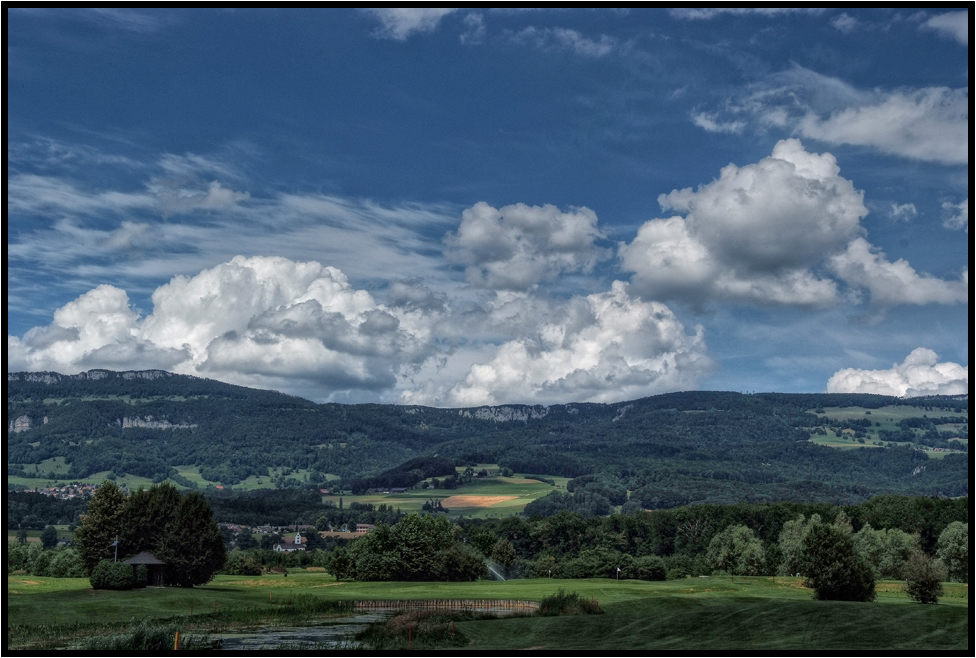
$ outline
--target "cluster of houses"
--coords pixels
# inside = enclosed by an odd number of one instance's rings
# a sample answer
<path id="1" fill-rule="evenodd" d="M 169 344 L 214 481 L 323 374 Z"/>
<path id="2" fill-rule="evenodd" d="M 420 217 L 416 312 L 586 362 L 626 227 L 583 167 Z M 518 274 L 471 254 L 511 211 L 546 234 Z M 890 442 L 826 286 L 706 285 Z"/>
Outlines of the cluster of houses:
<path id="1" fill-rule="evenodd" d="M 316 530 L 314 525 L 291 525 L 283 526 L 267 525 L 251 527 L 230 523 L 218 523 L 219 527 L 224 528 L 236 534 L 240 533 L 277 534 L 283 535 L 283 541 L 273 545 L 272 550 L 279 552 L 307 551 L 307 536 Z M 361 536 L 376 528 L 373 524 L 360 523 L 355 525 L 355 530 L 345 525 L 338 528 L 331 528 L 327 531 L 319 533 L 324 536 L 329 535 L 351 538 Z M 295 532 L 289 539 L 288 534 Z"/>
<path id="2" fill-rule="evenodd" d="M 59 487 L 38 488 L 22 490 L 29 493 L 38 493 L 56 498 L 68 499 L 79 498 L 90 498 L 94 493 L 98 485 L 83 483 L 71 483 L 71 484 Z"/>

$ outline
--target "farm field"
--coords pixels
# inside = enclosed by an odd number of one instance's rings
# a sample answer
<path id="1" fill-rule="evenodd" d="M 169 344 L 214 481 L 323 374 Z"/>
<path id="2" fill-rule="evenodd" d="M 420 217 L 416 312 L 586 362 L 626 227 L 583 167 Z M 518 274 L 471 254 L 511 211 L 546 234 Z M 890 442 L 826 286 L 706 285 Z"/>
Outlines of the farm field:
<path id="1" fill-rule="evenodd" d="M 828 447 L 842 449 L 852 449 L 861 447 L 876 448 L 888 443 L 903 446 L 911 446 L 909 442 L 882 442 L 879 438 L 879 430 L 896 431 L 902 429 L 897 423 L 908 418 L 956 416 L 961 414 L 927 409 L 923 407 L 899 405 L 892 405 L 873 409 L 861 407 L 827 407 L 817 414 L 833 420 L 871 420 L 872 426 L 866 430 L 868 435 L 862 444 L 848 434 L 838 434 L 829 428 L 826 435 L 811 434 L 810 442 Z M 943 459 L 950 452 L 923 447 L 924 452 L 931 458 Z M 938 430 L 949 431 L 957 431 L 968 426 L 960 423 L 937 424 Z M 968 446 L 968 439 L 948 439 Z"/>
<path id="2" fill-rule="evenodd" d="M 341 495 L 345 507 L 354 502 L 378 505 L 383 504 L 408 512 L 421 511 L 423 504 L 431 500 L 440 500 L 443 506 L 449 510 L 449 518 L 455 518 L 462 515 L 468 518 L 483 518 L 505 516 L 521 512 L 527 504 L 554 491 L 554 486 L 539 481 L 526 479 L 519 474 L 509 477 L 498 476 L 485 478 L 478 478 L 455 489 L 411 489 L 404 493 L 396 494 Z M 565 489 L 568 478 L 552 477 L 558 488 Z M 323 496 L 323 501 L 331 501 L 338 506 L 340 495 Z"/>
<path id="3" fill-rule="evenodd" d="M 907 418 L 954 416 L 962 415 L 960 413 L 927 409 L 923 407 L 903 405 L 892 405 L 873 409 L 861 407 L 825 407 L 819 415 L 826 416 L 833 420 L 848 420 L 869 418 L 873 423 L 877 422 L 881 423 L 880 429 L 898 429 L 897 423 Z"/>
<path id="4" fill-rule="evenodd" d="M 167 618 L 193 614 L 206 616 L 209 612 L 272 606 L 302 595 L 334 600 L 403 599 L 502 599 L 539 600 L 560 588 L 597 599 L 604 614 L 579 617 L 528 617 L 458 622 L 458 630 L 471 640 L 470 648 L 497 651 L 533 648 L 556 650 L 587 649 L 795 649 L 913 649 L 966 649 L 968 640 L 968 585 L 946 583 L 946 594 L 936 607 L 911 603 L 896 580 L 878 582 L 878 599 L 875 603 L 815 602 L 797 578 L 737 577 L 734 583 L 724 577 L 694 578 L 666 582 L 616 581 L 606 579 L 483 581 L 471 583 L 381 583 L 337 582 L 325 572 L 293 570 L 287 580 L 278 574 L 253 577 L 219 576 L 207 586 L 190 589 L 172 588 L 138 590 L 126 592 L 92 591 L 86 579 L 56 579 L 26 576 L 7 576 L 8 648 L 22 646 L 19 639 L 45 633 L 38 621 L 64 625 L 119 624 L 144 617 Z"/>

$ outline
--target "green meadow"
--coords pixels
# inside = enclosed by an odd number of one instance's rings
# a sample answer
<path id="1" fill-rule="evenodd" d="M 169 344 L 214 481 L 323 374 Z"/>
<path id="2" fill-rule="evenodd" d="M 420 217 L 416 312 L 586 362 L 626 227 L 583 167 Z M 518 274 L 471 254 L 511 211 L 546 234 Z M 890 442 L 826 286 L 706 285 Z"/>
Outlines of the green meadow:
<path id="1" fill-rule="evenodd" d="M 236 611 L 253 619 L 310 596 L 328 600 L 411 599 L 516 599 L 537 601 L 561 588 L 597 599 L 603 614 L 567 617 L 519 617 L 457 622 L 457 630 L 467 638 L 471 649 L 502 651 L 533 648 L 557 651 L 573 650 L 735 649 L 794 650 L 914 650 L 968 648 L 968 585 L 948 583 L 938 606 L 911 603 L 898 581 L 879 581 L 876 603 L 816 602 L 799 578 L 715 577 L 656 582 L 608 579 L 483 581 L 468 583 L 378 583 L 338 582 L 321 570 L 292 570 L 287 578 L 279 574 L 254 577 L 219 576 L 207 586 L 190 589 L 172 588 L 120 592 L 91 590 L 87 580 L 8 576 L 7 593 L 8 648 L 26 648 L 46 637 L 55 642 L 59 634 L 98 634 L 146 618 L 206 621 L 215 611 L 226 619 L 233 619 Z"/>

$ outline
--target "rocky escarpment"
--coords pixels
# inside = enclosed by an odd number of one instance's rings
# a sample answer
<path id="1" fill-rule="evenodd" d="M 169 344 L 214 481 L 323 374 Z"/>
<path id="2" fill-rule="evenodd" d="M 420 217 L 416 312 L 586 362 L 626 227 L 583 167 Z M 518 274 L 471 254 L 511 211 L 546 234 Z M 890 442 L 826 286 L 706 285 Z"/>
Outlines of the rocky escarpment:
<path id="1" fill-rule="evenodd" d="M 183 429 L 189 429 L 197 427 L 197 424 L 179 423 L 172 423 L 165 419 L 156 419 L 148 415 L 142 418 L 138 417 L 123 417 L 119 423 L 123 429 L 132 428 L 142 428 L 168 430 Z"/>
<path id="2" fill-rule="evenodd" d="M 174 376 L 173 374 L 162 370 L 129 371 L 119 372 L 101 369 L 93 369 L 86 372 L 82 372 L 72 375 L 65 375 L 55 372 L 32 372 L 8 373 L 7 380 L 12 381 L 38 382 L 48 384 L 55 384 L 65 380 L 98 380 L 115 377 L 120 377 L 127 380 L 139 379 L 154 380 Z"/>
<path id="3" fill-rule="evenodd" d="M 8 424 L 8 433 L 17 433 L 29 430 L 33 427 L 33 421 L 28 415 L 22 415 L 17 418 L 10 420 Z M 42 424 L 47 424 L 49 419 L 45 416 L 42 420 Z"/>
<path id="4" fill-rule="evenodd" d="M 523 407 L 502 406 L 498 407 L 485 407 L 479 408 L 473 411 L 469 410 L 460 410 L 459 415 L 466 417 L 470 417 L 497 422 L 519 421 L 526 422 L 535 419 L 540 419 L 548 415 L 549 411 L 548 407 L 543 406 L 533 407 Z"/>

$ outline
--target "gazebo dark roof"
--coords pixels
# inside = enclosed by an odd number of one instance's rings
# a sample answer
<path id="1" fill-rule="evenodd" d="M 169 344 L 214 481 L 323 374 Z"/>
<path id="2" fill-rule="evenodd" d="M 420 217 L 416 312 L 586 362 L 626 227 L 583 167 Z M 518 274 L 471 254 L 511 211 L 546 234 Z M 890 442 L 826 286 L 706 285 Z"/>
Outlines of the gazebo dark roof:
<path id="1" fill-rule="evenodd" d="M 166 563 L 155 557 L 151 552 L 143 551 L 135 556 L 123 561 L 127 564 L 138 565 L 165 565 Z"/>

